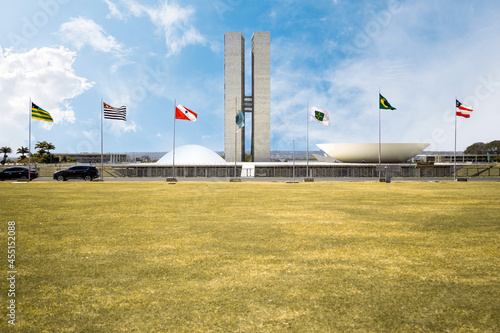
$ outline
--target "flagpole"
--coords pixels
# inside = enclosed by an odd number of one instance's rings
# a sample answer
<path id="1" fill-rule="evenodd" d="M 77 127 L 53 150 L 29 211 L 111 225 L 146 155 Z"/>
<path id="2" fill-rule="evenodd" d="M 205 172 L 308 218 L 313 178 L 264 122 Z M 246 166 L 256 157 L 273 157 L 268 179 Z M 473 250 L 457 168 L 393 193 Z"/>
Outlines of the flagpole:
<path id="1" fill-rule="evenodd" d="M 292 140 L 293 150 L 293 181 L 295 184 L 295 149 L 294 140 Z"/>
<path id="2" fill-rule="evenodd" d="M 29 151 L 28 174 L 28 181 L 32 180 L 31 179 L 30 174 L 31 176 L 31 127 L 32 109 L 32 105 L 31 96 L 29 99 L 29 110 L 28 114 L 29 118 Z"/>
<path id="3" fill-rule="evenodd" d="M 103 180 L 104 169 L 103 166 L 103 100 L 101 97 L 101 110 L 100 114 L 101 122 L 101 180 Z"/>
<path id="4" fill-rule="evenodd" d="M 454 110 L 455 116 L 455 126 L 454 147 L 454 180 L 456 180 L 456 153 L 457 135 L 457 119 L 456 110 L 457 102 L 456 103 L 455 101 L 455 106 Z M 456 97 L 456 102 L 457 100 L 457 98 Z"/>
<path id="5" fill-rule="evenodd" d="M 308 172 L 309 166 L 309 112 L 308 101 L 307 99 L 306 110 L 306 114 L 307 132 L 307 143 L 306 166 L 306 178 L 309 178 L 309 170 Z"/>
<path id="6" fill-rule="evenodd" d="M 234 178 L 237 178 L 237 140 L 238 126 L 236 123 L 235 130 L 235 155 L 234 157 L 235 161 Z M 237 96 L 235 99 L 235 110 L 237 113 Z"/>
<path id="7" fill-rule="evenodd" d="M 381 162 L 381 113 L 380 104 L 379 106 L 379 141 L 378 158 L 378 163 L 380 166 Z M 379 101 L 380 99 L 380 88 L 379 90 Z M 380 175 L 379 173 L 379 177 L 380 179 Z"/>
<path id="8" fill-rule="evenodd" d="M 173 157 L 172 166 L 173 164 L 172 171 L 172 178 L 174 181 L 175 177 L 175 134 L 176 116 L 176 101 L 174 98 L 174 123 L 173 140 L 173 154 L 172 159 Z"/>

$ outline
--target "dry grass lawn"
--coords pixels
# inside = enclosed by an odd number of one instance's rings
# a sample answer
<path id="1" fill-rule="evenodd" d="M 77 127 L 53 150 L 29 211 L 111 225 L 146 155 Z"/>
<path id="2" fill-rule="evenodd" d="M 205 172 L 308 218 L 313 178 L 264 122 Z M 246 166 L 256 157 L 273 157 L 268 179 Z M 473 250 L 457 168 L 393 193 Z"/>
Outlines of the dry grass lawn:
<path id="1" fill-rule="evenodd" d="M 71 182 L 0 183 L 3 277 L 7 275 L 7 221 L 16 221 L 16 279 L 17 327 L 18 332 L 335 332 L 343 331 L 379 332 L 500 332 L 500 182 L 393 182 L 389 184 L 373 182 L 264 183 L 186 182 L 171 184 L 160 182 Z M 0 306 L 6 313 L 8 284 L 4 277 L 0 285 Z M 0 323 L 0 330 L 6 332 L 8 318 L 4 315 Z"/>

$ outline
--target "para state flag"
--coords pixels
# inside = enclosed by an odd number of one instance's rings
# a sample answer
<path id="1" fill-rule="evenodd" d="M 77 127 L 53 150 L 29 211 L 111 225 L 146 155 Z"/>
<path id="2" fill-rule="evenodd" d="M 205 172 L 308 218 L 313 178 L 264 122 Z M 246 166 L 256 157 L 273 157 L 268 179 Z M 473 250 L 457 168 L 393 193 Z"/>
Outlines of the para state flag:
<path id="1" fill-rule="evenodd" d="M 466 118 L 470 118 L 470 116 L 473 110 L 473 107 L 461 105 L 463 104 L 456 100 L 456 116 L 461 116 Z"/>
<path id="2" fill-rule="evenodd" d="M 179 119 L 192 121 L 196 121 L 197 119 L 197 114 L 191 110 L 181 105 L 176 106 L 176 110 L 175 119 Z"/>
<path id="3" fill-rule="evenodd" d="M 49 113 L 38 106 L 34 103 L 32 101 L 31 110 L 32 112 L 31 117 L 34 119 L 36 119 L 44 121 L 53 122 L 53 120 Z"/>
<path id="4" fill-rule="evenodd" d="M 310 113 L 310 121 L 315 121 L 325 126 L 329 126 L 330 124 L 329 116 L 327 111 L 322 110 L 315 107 L 312 107 Z"/>
<path id="5" fill-rule="evenodd" d="M 384 98 L 379 92 L 379 109 L 385 109 L 396 110 L 396 108 L 392 107 L 389 102 L 388 102 L 386 98 Z"/>

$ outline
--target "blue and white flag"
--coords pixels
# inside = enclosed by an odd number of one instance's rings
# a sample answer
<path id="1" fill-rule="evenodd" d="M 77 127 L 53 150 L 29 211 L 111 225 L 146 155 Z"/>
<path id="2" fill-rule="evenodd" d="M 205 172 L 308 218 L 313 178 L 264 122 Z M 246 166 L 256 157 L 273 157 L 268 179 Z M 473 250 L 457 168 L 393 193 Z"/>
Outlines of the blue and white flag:
<path id="1" fill-rule="evenodd" d="M 238 110 L 238 112 L 236 116 L 236 123 L 237 125 L 240 129 L 244 127 L 244 113 L 240 110 Z"/>

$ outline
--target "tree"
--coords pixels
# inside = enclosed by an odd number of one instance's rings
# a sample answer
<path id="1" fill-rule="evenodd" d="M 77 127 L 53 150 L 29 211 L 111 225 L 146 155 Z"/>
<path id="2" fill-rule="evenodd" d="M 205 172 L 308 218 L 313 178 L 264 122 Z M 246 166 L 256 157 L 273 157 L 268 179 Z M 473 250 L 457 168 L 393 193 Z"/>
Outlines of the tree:
<path id="1" fill-rule="evenodd" d="M 497 155 L 500 153 L 500 140 L 496 140 L 488 143 L 478 142 L 468 146 L 464 152 L 465 154 L 474 155 L 484 155 L 488 154 Z"/>
<path id="2" fill-rule="evenodd" d="M 76 159 L 68 156 L 67 155 L 63 155 L 61 159 L 61 162 L 76 162 Z"/>
<path id="3" fill-rule="evenodd" d="M 486 153 L 486 144 L 482 142 L 478 142 L 469 146 L 465 149 L 464 154 L 473 155 L 482 155 Z"/>
<path id="4" fill-rule="evenodd" d="M 500 154 L 500 140 L 496 140 L 487 144 L 487 153 L 496 155 Z"/>
<path id="5" fill-rule="evenodd" d="M 1 162 L 2 165 L 5 164 L 5 163 L 7 159 L 7 155 L 11 153 L 12 153 L 12 149 L 9 147 L 5 146 L 0 148 L 0 152 L 4 154 L 3 160 Z"/>
<path id="6" fill-rule="evenodd" d="M 48 141 L 44 141 L 40 142 L 37 142 L 35 146 L 35 149 L 39 149 L 38 152 L 41 158 L 46 153 L 50 155 L 50 150 L 54 150 L 55 148 L 55 146 L 51 143 L 46 142 Z"/>
<path id="7" fill-rule="evenodd" d="M 55 146 L 51 143 L 46 142 L 48 141 L 43 141 L 41 142 L 37 142 L 35 146 L 36 149 L 38 149 L 38 155 L 43 163 L 52 163 L 53 159 L 52 155 L 49 150 L 55 150 Z M 46 156 L 43 155 L 47 154 L 46 155 Z"/>
<path id="8" fill-rule="evenodd" d="M 55 146 L 51 143 L 46 143 L 46 149 L 48 154 L 50 155 L 50 150 L 55 150 Z"/>
<path id="9" fill-rule="evenodd" d="M 29 149 L 26 147 L 21 146 L 21 147 L 17 149 L 17 153 L 22 155 L 20 157 L 21 160 L 26 158 L 25 154 L 28 153 L 29 153 Z"/>
<path id="10" fill-rule="evenodd" d="M 45 143 L 48 143 L 45 141 L 43 142 L 37 142 L 35 145 L 35 149 L 38 149 L 38 155 L 41 157 L 47 153 L 45 147 Z"/>

